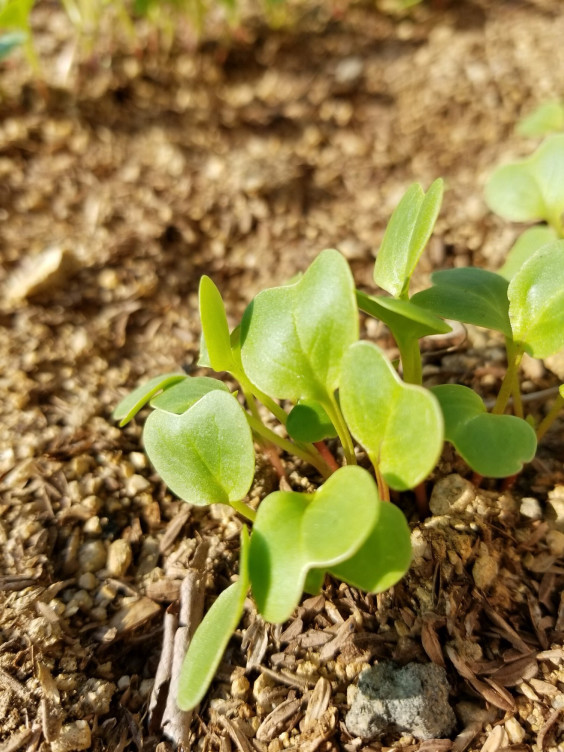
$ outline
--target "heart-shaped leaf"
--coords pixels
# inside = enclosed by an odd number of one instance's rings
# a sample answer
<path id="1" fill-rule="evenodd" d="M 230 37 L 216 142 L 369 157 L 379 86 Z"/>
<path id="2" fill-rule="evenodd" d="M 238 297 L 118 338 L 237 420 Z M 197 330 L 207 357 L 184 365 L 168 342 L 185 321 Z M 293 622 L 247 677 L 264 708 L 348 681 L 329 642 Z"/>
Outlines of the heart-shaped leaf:
<path id="1" fill-rule="evenodd" d="M 199 303 L 203 340 L 202 351 L 200 360 L 204 359 L 216 371 L 234 371 L 234 363 L 231 349 L 230 334 L 224 306 L 219 290 L 210 278 L 205 275 L 201 277 L 199 289 Z"/>
<path id="2" fill-rule="evenodd" d="M 542 104 L 518 123 L 516 130 L 519 135 L 532 138 L 543 137 L 555 132 L 560 132 L 564 130 L 564 104 L 559 101 L 549 101 Z"/>
<path id="3" fill-rule="evenodd" d="M 445 422 L 445 439 L 454 445 L 457 451 L 474 471 L 486 477 L 500 478 L 516 474 L 522 469 L 522 464 L 531 461 L 535 454 L 537 442 L 534 429 L 525 421 L 513 416 L 487 413 L 481 398 L 470 388 L 460 385 L 447 384 L 434 387 L 432 391 L 440 403 Z"/>
<path id="4" fill-rule="evenodd" d="M 243 613 L 245 600 L 249 589 L 248 563 L 249 539 L 246 527 L 244 525 L 241 532 L 241 547 L 239 569 L 239 579 L 220 594 L 205 616 L 194 634 L 183 662 L 180 674 L 177 698 L 178 707 L 184 711 L 193 709 L 200 703 L 208 689 L 220 663 L 228 643 L 240 620 Z"/>
<path id="5" fill-rule="evenodd" d="M 564 240 L 559 240 L 542 247 L 531 257 L 513 277 L 508 289 L 509 303 L 509 314 L 515 343 L 537 358 L 544 358 L 554 354 L 564 347 Z"/>
<path id="6" fill-rule="evenodd" d="M 259 507 L 251 539 L 249 565 L 253 594 L 259 611 L 267 621 L 278 623 L 287 619 L 299 602 L 309 570 L 328 568 L 352 556 L 363 544 L 376 522 L 380 507 L 376 485 L 369 472 L 357 466 L 349 466 L 338 469 L 314 494 L 278 491 L 267 496 Z"/>
<path id="7" fill-rule="evenodd" d="M 480 268 L 466 267 L 468 268 L 457 268 L 435 272 L 432 276 L 433 286 L 416 294 L 411 298 L 411 302 L 442 317 L 500 331 L 511 338 L 511 328 L 508 312 L 509 304 L 507 296 L 508 281 L 500 275 Z"/>
<path id="8" fill-rule="evenodd" d="M 331 575 L 367 592 L 376 593 L 383 592 L 398 582 L 405 574 L 410 567 L 412 553 L 410 537 L 410 530 L 404 515 L 396 506 L 390 503 L 382 503 L 378 520 L 367 539 L 358 551 L 346 561 L 330 569 Z"/>
<path id="9" fill-rule="evenodd" d="M 286 426 L 289 435 L 295 440 L 305 442 L 318 442 L 328 438 L 334 438 L 337 434 L 327 414 L 320 404 L 310 400 L 301 400 L 298 404 L 294 406 L 288 415 Z"/>
<path id="10" fill-rule="evenodd" d="M 355 437 L 365 448 L 373 464 L 379 468 L 388 485 L 397 490 L 405 490 L 413 487 L 423 480 L 435 466 L 443 446 L 443 423 L 440 408 L 432 394 L 422 387 L 403 383 L 381 350 L 369 342 L 360 342 L 351 346 L 343 359 L 340 395 L 341 407 L 349 428 Z"/>
<path id="11" fill-rule="evenodd" d="M 207 377 L 188 377 L 166 389 L 155 397 L 150 400 L 150 407 L 179 415 L 183 413 L 206 394 L 212 391 L 217 390 L 229 392 L 228 387 L 223 382 L 213 378 Z"/>
<path id="12" fill-rule="evenodd" d="M 562 228 L 561 216 L 564 211 L 564 185 L 561 177 L 564 172 L 564 135 L 553 135 L 545 140 L 532 156 L 527 159 L 503 166 L 496 170 L 486 185 L 485 196 L 488 206 L 499 215 L 509 220 L 523 222 L 545 220 L 559 232 Z"/>
<path id="13" fill-rule="evenodd" d="M 345 349 L 358 338 L 358 316 L 352 275 L 344 257 L 336 250 L 326 250 L 319 255 L 296 284 L 266 290 L 260 293 L 246 310 L 242 324 L 242 361 L 245 372 L 252 383 L 272 398 L 287 399 L 296 402 L 300 399 L 311 399 L 325 405 L 339 384 L 340 362 Z"/>
<path id="14" fill-rule="evenodd" d="M 162 479 L 173 492 L 182 499 L 196 505 L 239 501 L 247 494 L 254 476 L 254 452 L 251 432 L 243 410 L 237 401 L 231 394 L 218 390 L 212 390 L 181 415 L 155 410 L 147 419 L 143 435 L 147 455 Z"/>
<path id="15" fill-rule="evenodd" d="M 445 334 L 452 331 L 451 327 L 440 318 L 431 312 L 415 304 L 412 298 L 408 300 L 378 296 L 371 296 L 357 290 L 357 300 L 360 309 L 365 312 L 384 322 L 389 328 L 396 338 L 401 338 L 407 336 L 417 339 L 434 334 Z"/>
<path id="16" fill-rule="evenodd" d="M 521 234 L 509 252 L 503 265 L 500 269 L 498 273 L 508 280 L 511 280 L 524 264 L 539 248 L 558 239 L 555 231 L 552 227 L 545 225 L 539 225 L 527 229 Z"/>
<path id="17" fill-rule="evenodd" d="M 158 376 L 142 384 L 129 394 L 118 404 L 113 413 L 112 417 L 116 420 L 120 421 L 119 425 L 124 426 L 158 393 L 184 380 L 188 379 L 188 375 L 181 373 L 173 373 Z"/>
<path id="18" fill-rule="evenodd" d="M 388 225 L 380 248 L 377 255 L 374 271 L 374 279 L 377 285 L 395 297 L 407 297 L 410 279 L 422 253 L 430 238 L 440 209 L 443 193 L 443 181 L 439 178 L 430 187 L 426 195 L 419 184 L 415 183 L 408 189 L 393 213 Z"/>

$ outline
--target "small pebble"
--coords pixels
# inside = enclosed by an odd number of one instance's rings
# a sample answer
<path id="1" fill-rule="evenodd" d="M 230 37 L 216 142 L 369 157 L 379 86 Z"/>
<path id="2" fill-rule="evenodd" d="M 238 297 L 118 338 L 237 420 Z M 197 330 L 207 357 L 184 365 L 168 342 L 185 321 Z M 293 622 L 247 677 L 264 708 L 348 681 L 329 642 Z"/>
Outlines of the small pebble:
<path id="1" fill-rule="evenodd" d="M 541 504 L 535 497 L 526 497 L 522 499 L 520 506 L 520 512 L 521 516 L 534 520 L 542 519 L 543 514 Z"/>
<path id="2" fill-rule="evenodd" d="M 106 565 L 109 575 L 115 577 L 119 577 L 124 576 L 132 561 L 132 553 L 130 544 L 123 539 L 118 539 L 110 544 L 107 555 L 107 560 Z"/>
<path id="3" fill-rule="evenodd" d="M 555 556 L 560 557 L 564 556 L 564 533 L 557 530 L 552 530 L 547 533 L 546 540 L 550 550 L 551 554 Z"/>
<path id="4" fill-rule="evenodd" d="M 524 729 L 514 717 L 510 717 L 505 723 L 505 730 L 509 739 L 512 744 L 520 744 L 525 737 L 526 733 Z"/>
<path id="5" fill-rule="evenodd" d="M 95 572 L 105 567 L 107 554 L 106 549 L 102 541 L 96 540 L 86 542 L 80 547 L 78 555 L 79 567 L 82 572 Z"/>
<path id="6" fill-rule="evenodd" d="M 78 582 L 79 587 L 85 590 L 91 590 L 95 588 L 98 584 L 98 580 L 92 572 L 86 572 L 79 577 Z"/>
<path id="7" fill-rule="evenodd" d="M 477 587 L 482 590 L 486 590 L 492 585 L 498 574 L 499 568 L 496 559 L 490 555 L 486 545 L 482 543 L 480 546 L 480 553 L 472 569 L 472 576 Z"/>

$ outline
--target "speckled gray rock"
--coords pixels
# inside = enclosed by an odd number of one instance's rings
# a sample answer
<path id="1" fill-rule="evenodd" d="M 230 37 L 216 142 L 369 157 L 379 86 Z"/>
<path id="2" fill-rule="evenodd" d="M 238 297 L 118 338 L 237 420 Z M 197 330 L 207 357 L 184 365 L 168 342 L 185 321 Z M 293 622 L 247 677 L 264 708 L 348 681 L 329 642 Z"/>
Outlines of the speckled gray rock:
<path id="1" fill-rule="evenodd" d="M 444 669 L 434 664 L 411 664 L 401 667 L 391 662 L 382 662 L 365 671 L 359 676 L 358 691 L 351 708 L 346 717 L 346 725 L 350 734 L 367 740 L 375 738 L 391 726 L 420 740 L 442 738 L 449 735 L 454 728 L 456 721 L 454 713 L 448 703 L 449 687 Z"/>

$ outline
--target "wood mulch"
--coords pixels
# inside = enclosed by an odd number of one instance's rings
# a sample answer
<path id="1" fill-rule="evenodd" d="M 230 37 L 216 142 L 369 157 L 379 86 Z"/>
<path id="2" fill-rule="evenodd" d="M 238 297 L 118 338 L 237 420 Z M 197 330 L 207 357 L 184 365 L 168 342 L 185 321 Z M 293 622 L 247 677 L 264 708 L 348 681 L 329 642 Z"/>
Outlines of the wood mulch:
<path id="1" fill-rule="evenodd" d="M 325 247 L 339 247 L 349 259 L 359 285 L 370 287 L 373 257 L 392 209 L 409 182 L 447 178 L 445 203 L 416 285 L 425 285 L 431 269 L 475 263 L 496 269 L 520 229 L 490 215 L 482 199 L 483 182 L 495 164 L 535 147 L 514 134 L 515 121 L 541 101 L 562 96 L 564 17 L 559 0 L 434 2 L 397 17 L 362 2 L 327 4 L 310 0 L 289 10 L 289 23 L 273 30 L 251 12 L 243 26 L 230 32 L 214 20 L 198 46 L 185 28 L 169 51 L 150 31 L 140 31 L 137 45 L 105 35 L 90 58 L 78 48 L 64 15 L 46 1 L 33 17 L 46 81 L 40 84 L 17 55 L 0 63 L 0 352 L 4 366 L 0 375 L 0 752 L 27 750 L 169 750 L 176 739 L 184 749 L 330 752 L 398 749 L 411 752 L 562 752 L 564 745 L 564 427 L 562 419 L 542 443 L 538 456 L 509 491 L 496 482 L 475 490 L 466 467 L 447 450 L 428 486 L 433 514 L 421 521 L 409 494 L 398 500 L 413 526 L 414 561 L 408 576 L 388 593 L 373 597 L 328 580 L 320 596 L 305 599 L 287 624 L 264 625 L 250 601 L 208 696 L 189 718 L 170 704 L 175 659 L 205 609 L 236 573 L 240 520 L 225 508 L 196 509 L 174 499 L 148 466 L 140 440 L 143 417 L 122 431 L 111 422 L 111 411 L 129 388 L 158 373 L 193 367 L 198 351 L 197 284 L 204 271 L 220 285 L 233 323 L 256 291 L 288 279 Z M 395 733 L 369 743 L 350 737 L 343 722 L 361 669 L 379 658 L 437 663 L 446 667 L 459 726 L 453 738 L 423 742 Z M 471 384 L 489 399 L 505 371 L 501 344 L 472 329 L 450 349 L 426 353 L 425 377 Z M 551 389 L 564 378 L 562 360 L 526 364 L 524 391 Z M 251 501 L 279 487 L 278 475 L 261 456 Z M 287 459 L 290 482 L 296 489 L 316 478 Z M 385 330 L 368 321 L 365 333 L 393 352 Z"/>

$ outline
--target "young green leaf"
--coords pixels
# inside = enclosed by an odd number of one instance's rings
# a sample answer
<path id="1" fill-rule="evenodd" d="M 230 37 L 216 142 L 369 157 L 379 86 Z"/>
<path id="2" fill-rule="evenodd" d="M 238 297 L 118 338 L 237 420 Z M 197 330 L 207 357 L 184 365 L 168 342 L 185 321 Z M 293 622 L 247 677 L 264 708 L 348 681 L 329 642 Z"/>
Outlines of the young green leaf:
<path id="1" fill-rule="evenodd" d="M 492 175 L 485 188 L 486 202 L 491 210 L 511 221 L 525 222 L 545 220 L 561 235 L 562 229 L 562 215 L 564 211 L 564 184 L 561 177 L 564 172 L 564 135 L 555 135 L 546 139 L 530 158 L 500 167 Z"/>
<path id="2" fill-rule="evenodd" d="M 357 552 L 348 560 L 330 569 L 332 575 L 358 588 L 371 593 L 381 593 L 396 584 L 405 574 L 410 566 L 412 553 L 409 527 L 403 513 L 393 503 L 381 503 L 380 508 L 380 515 L 368 538 Z"/>
<path id="3" fill-rule="evenodd" d="M 205 275 L 200 279 L 199 296 L 199 304 L 203 338 L 207 359 L 215 371 L 225 371 L 234 372 L 234 363 L 231 349 L 230 334 L 224 306 L 219 290 L 210 278 Z"/>
<path id="4" fill-rule="evenodd" d="M 397 339 L 406 336 L 418 339 L 426 336 L 438 334 L 445 334 L 453 330 L 449 325 L 433 313 L 413 303 L 414 296 L 409 300 L 400 299 L 381 296 L 371 296 L 357 290 L 357 301 L 360 309 L 385 323 Z"/>
<path id="5" fill-rule="evenodd" d="M 253 594 L 259 611 L 267 621 L 278 623 L 287 619 L 297 605 L 303 591 L 308 571 L 332 566 L 352 556 L 366 540 L 378 517 L 380 506 L 375 482 L 367 471 L 357 466 L 339 468 L 314 494 L 278 491 L 267 496 L 259 507 L 251 539 L 249 565 Z"/>
<path id="6" fill-rule="evenodd" d="M 249 543 L 247 529 L 244 525 L 241 531 L 241 547 L 239 569 L 239 579 L 220 594 L 198 627 L 191 641 L 181 669 L 177 699 L 178 707 L 184 711 L 193 709 L 200 703 L 208 689 L 218 668 L 228 643 L 240 620 L 243 613 L 245 600 L 249 589 L 248 561 Z"/>
<path id="7" fill-rule="evenodd" d="M 435 387 L 431 390 L 440 403 L 445 422 L 445 439 L 454 445 L 457 451 L 474 471 L 486 477 L 500 478 L 516 474 L 522 469 L 522 464 L 531 461 L 535 454 L 537 442 L 534 429 L 525 421 L 517 417 L 506 415 L 496 415 L 488 413 L 480 397 L 469 387 L 448 384 Z"/>
<path id="8" fill-rule="evenodd" d="M 511 280 L 529 258 L 542 246 L 557 240 L 557 235 L 554 229 L 547 225 L 539 225 L 527 229 L 522 233 L 508 253 L 505 262 L 498 272 L 501 275 L 508 280 Z"/>
<path id="9" fill-rule="evenodd" d="M 366 342 L 358 342 L 350 347 L 343 360 L 340 395 L 342 411 L 353 435 L 364 447 L 374 465 L 378 467 L 388 485 L 397 490 L 404 490 L 414 487 L 428 475 L 438 460 L 443 444 L 443 423 L 440 408 L 432 394 L 422 387 L 403 383 L 386 357 L 376 345 Z"/>
<path id="10" fill-rule="evenodd" d="M 559 101 L 550 101 L 542 104 L 531 113 L 520 121 L 516 128 L 517 133 L 522 136 L 534 138 L 547 136 L 551 133 L 564 131 L 564 104 Z"/>
<path id="11" fill-rule="evenodd" d="M 179 415 L 183 413 L 206 394 L 211 391 L 218 390 L 229 392 L 228 387 L 223 382 L 213 378 L 207 377 L 188 377 L 166 389 L 155 397 L 150 400 L 150 407 Z"/>
<path id="12" fill-rule="evenodd" d="M 318 442 L 328 438 L 334 438 L 337 434 L 327 414 L 320 404 L 310 400 L 301 400 L 292 409 L 289 414 L 287 419 L 286 428 L 290 437 L 298 441 L 307 442 Z"/>
<path id="13" fill-rule="evenodd" d="M 508 281 L 500 275 L 480 268 L 467 267 L 444 270 L 436 272 L 431 277 L 433 286 L 416 294 L 411 298 L 411 302 L 436 314 L 443 317 L 499 331 L 511 338 L 511 327 L 508 314 L 509 304 L 507 296 Z"/>
<path id="14" fill-rule="evenodd" d="M 527 261 L 513 278 L 508 288 L 509 306 L 509 315 L 513 331 L 513 338 L 517 346 L 522 348 L 535 358 L 544 358 L 554 354 L 564 347 L 564 240 L 559 240 L 542 247 Z"/>
<path id="15" fill-rule="evenodd" d="M 299 281 L 294 284 L 265 290 L 258 295 L 247 309 L 243 318 L 241 336 L 242 347 L 241 351 L 244 370 L 251 382 L 272 398 L 288 399 L 294 402 L 304 398 L 319 402 L 325 407 L 339 383 L 340 361 L 346 348 L 358 338 L 358 316 L 352 275 L 345 259 L 336 250 L 325 250 L 317 257 Z"/>
<path id="16" fill-rule="evenodd" d="M 112 418 L 119 421 L 120 428 L 124 426 L 158 393 L 188 378 L 187 374 L 179 373 L 171 373 L 158 376 L 142 384 L 129 394 L 118 404 L 113 413 Z"/>
<path id="17" fill-rule="evenodd" d="M 167 486 L 181 499 L 197 505 L 203 505 L 220 502 L 227 503 L 240 500 L 247 494 L 254 476 L 254 453 L 252 435 L 243 410 L 237 401 L 231 394 L 218 390 L 209 391 L 182 415 L 156 410 L 147 419 L 143 434 L 145 448 L 149 459 Z"/>
<path id="18" fill-rule="evenodd" d="M 395 297 L 407 297 L 410 279 L 422 253 L 430 238 L 441 206 L 444 186 L 442 180 L 438 179 L 430 187 L 426 195 L 418 183 L 410 186 L 393 213 L 388 225 L 380 248 L 377 255 L 374 271 L 374 279 L 377 285 Z"/>

